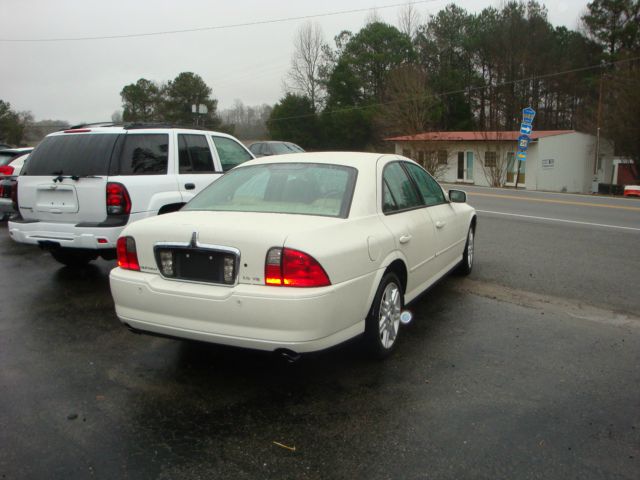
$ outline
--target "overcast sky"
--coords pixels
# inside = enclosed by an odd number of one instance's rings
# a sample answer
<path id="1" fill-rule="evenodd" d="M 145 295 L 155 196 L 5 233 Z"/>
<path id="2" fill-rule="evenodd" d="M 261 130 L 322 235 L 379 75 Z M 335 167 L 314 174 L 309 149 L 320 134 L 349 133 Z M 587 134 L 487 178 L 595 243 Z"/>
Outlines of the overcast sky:
<path id="1" fill-rule="evenodd" d="M 110 120 L 112 113 L 121 108 L 120 92 L 124 86 L 142 77 L 156 81 L 168 81 L 184 70 L 200 74 L 219 100 L 219 108 L 231 107 L 236 98 L 248 105 L 276 102 L 283 94 L 282 79 L 288 69 L 292 52 L 292 41 L 303 20 L 179 34 L 104 40 L 61 42 L 7 42 L 8 39 L 42 39 L 132 34 L 236 24 L 356 9 L 370 9 L 399 3 L 403 0 L 327 0 L 323 2 L 271 0 L 180 0 L 0 0 L 0 63 L 0 100 L 9 101 L 15 110 L 30 110 L 37 120 L 56 119 L 72 122 Z M 545 1 L 552 24 L 575 28 L 586 8 L 587 0 Z M 358 31 L 370 13 L 364 12 L 314 18 L 321 25 L 328 42 L 341 30 Z M 476 12 L 487 6 L 501 5 L 500 0 L 461 0 L 455 3 L 471 12 Z M 441 9 L 450 1 L 433 0 L 415 6 L 424 17 Z M 377 16 L 390 23 L 397 24 L 398 8 L 377 8 Z"/>

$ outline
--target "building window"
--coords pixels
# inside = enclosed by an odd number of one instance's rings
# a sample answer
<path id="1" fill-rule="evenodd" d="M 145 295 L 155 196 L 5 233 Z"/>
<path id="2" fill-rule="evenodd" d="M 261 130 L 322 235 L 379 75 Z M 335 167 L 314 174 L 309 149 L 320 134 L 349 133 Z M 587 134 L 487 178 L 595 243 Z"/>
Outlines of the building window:
<path id="1" fill-rule="evenodd" d="M 448 163 L 448 152 L 445 150 L 438 150 L 437 153 L 438 164 L 441 165 L 447 165 Z"/>
<path id="2" fill-rule="evenodd" d="M 421 151 L 418 151 L 418 162 L 422 165 L 424 165 L 425 159 L 425 153 L 423 150 L 419 150 Z"/>
<path id="3" fill-rule="evenodd" d="M 497 165 L 497 153 L 493 151 L 486 151 L 485 154 L 484 163 L 485 167 L 491 168 L 495 168 Z"/>
<path id="4" fill-rule="evenodd" d="M 404 157 L 411 158 L 411 150 L 409 149 L 403 149 L 402 152 L 402 154 Z"/>

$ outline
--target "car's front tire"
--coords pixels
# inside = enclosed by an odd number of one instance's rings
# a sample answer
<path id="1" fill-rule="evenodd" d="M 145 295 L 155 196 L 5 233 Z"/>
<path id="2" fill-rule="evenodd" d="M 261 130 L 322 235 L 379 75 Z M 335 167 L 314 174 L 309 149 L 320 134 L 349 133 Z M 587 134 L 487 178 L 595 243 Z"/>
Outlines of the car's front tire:
<path id="1" fill-rule="evenodd" d="M 369 351 L 377 358 L 384 358 L 390 355 L 396 347 L 400 325 L 400 317 L 404 303 L 401 283 L 395 273 L 389 272 L 382 279 L 377 291 L 371 308 L 366 320 L 364 340 Z"/>
<path id="2" fill-rule="evenodd" d="M 97 255 L 92 253 L 80 251 L 75 251 L 72 249 L 57 249 L 50 252 L 53 258 L 60 263 L 72 268 L 77 268 L 85 266 L 91 261 L 96 259 Z"/>

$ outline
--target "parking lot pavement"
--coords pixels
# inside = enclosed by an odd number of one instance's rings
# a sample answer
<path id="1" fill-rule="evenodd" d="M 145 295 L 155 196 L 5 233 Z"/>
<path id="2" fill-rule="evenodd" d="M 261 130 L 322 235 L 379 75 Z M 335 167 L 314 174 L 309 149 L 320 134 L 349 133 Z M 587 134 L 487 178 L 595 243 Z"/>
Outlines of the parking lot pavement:
<path id="1" fill-rule="evenodd" d="M 101 261 L 78 273 L 59 266 L 43 252 L 12 243 L 3 225 L 0 229 L 1 292 L 0 324 L 0 479 L 160 478 L 400 478 L 637 479 L 640 475 L 640 330 L 638 296 L 628 298 L 628 285 L 615 297 L 602 296 L 597 303 L 580 291 L 585 278 L 594 279 L 597 271 L 585 267 L 573 272 L 574 265 L 589 265 L 590 251 L 575 250 L 572 259 L 553 267 L 554 257 L 541 254 L 560 240 L 565 253 L 570 235 L 579 247 L 593 239 L 593 230 L 547 231 L 533 245 L 526 240 L 540 227 L 537 223 L 504 224 L 505 219 L 480 217 L 476 270 L 467 281 L 452 276 L 411 305 L 416 320 L 403 331 L 396 354 L 384 362 L 369 361 L 354 344 L 309 356 L 293 366 L 265 354 L 130 334 L 117 320 L 109 292 L 108 273 L 114 262 Z M 522 256 L 515 265 L 524 270 L 514 272 L 512 258 L 500 250 L 514 240 Z M 607 253 L 613 258 L 633 259 L 631 251 Z M 633 245 L 634 238 L 623 237 L 618 246 Z M 616 308 L 617 297 L 625 299 L 624 309 Z M 551 278 L 564 267 L 562 280 Z"/>

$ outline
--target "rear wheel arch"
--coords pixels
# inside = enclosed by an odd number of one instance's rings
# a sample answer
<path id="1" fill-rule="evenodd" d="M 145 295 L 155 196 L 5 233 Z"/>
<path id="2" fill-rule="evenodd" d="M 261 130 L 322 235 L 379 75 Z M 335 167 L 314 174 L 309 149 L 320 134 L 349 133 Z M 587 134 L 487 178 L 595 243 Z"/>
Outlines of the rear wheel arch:
<path id="1" fill-rule="evenodd" d="M 408 274 L 406 266 L 404 262 L 400 259 L 396 259 L 387 267 L 383 276 L 391 272 L 396 274 L 401 283 L 402 293 L 405 294 L 407 286 Z"/>

